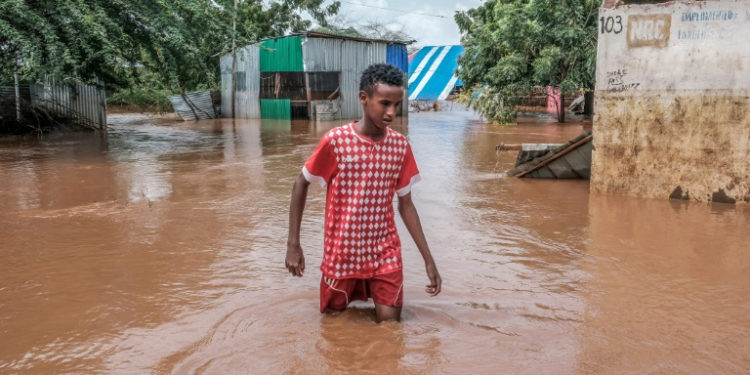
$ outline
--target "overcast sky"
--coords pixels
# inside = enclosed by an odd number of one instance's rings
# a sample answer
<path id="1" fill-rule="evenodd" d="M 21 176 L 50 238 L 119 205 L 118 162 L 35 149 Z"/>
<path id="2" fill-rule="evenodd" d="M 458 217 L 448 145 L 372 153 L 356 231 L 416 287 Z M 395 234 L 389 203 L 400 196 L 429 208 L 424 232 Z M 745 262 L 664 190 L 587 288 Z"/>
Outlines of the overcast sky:
<path id="1" fill-rule="evenodd" d="M 357 21 L 377 20 L 382 23 L 396 22 L 402 24 L 406 27 L 405 31 L 417 40 L 419 46 L 442 45 L 451 45 L 460 44 L 459 30 L 454 20 L 454 11 L 462 11 L 477 7 L 482 4 L 482 0 L 403 0 L 399 1 L 393 0 L 342 0 L 340 13 L 353 20 Z M 371 7 L 385 8 L 408 12 L 428 14 L 435 16 L 444 16 L 442 18 L 371 8 Z M 353 4 L 367 5 L 372 7 L 359 6 Z M 333 0 L 328 0 L 325 4 L 330 4 Z"/>

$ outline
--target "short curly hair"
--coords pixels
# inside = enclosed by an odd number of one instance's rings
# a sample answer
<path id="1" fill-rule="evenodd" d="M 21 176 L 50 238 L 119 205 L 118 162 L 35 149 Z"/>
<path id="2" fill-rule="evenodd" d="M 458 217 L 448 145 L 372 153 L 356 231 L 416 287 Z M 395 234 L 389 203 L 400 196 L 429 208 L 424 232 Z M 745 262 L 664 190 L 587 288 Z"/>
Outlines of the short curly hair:
<path id="1" fill-rule="evenodd" d="M 404 87 L 404 79 L 403 74 L 400 69 L 393 65 L 384 63 L 371 64 L 362 74 L 360 82 L 360 90 L 365 91 L 368 95 L 372 94 L 374 87 L 378 84 L 386 84 L 391 86 Z"/>

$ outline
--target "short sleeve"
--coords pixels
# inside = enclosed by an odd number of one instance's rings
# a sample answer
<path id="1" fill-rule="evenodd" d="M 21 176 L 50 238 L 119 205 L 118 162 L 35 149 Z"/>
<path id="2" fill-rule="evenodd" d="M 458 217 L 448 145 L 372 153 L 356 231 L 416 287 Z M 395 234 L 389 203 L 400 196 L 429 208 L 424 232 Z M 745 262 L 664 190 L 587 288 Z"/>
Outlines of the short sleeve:
<path id="1" fill-rule="evenodd" d="M 396 185 L 396 192 L 399 197 L 404 196 L 410 193 L 413 185 L 414 184 L 420 181 L 419 171 L 414 157 L 412 151 L 410 143 L 407 142 L 404 159 Z"/>
<path id="2" fill-rule="evenodd" d="M 324 136 L 313 153 L 304 165 L 302 172 L 306 180 L 311 183 L 316 183 L 323 187 L 329 183 L 335 174 L 338 164 L 335 152 L 328 136 Z"/>

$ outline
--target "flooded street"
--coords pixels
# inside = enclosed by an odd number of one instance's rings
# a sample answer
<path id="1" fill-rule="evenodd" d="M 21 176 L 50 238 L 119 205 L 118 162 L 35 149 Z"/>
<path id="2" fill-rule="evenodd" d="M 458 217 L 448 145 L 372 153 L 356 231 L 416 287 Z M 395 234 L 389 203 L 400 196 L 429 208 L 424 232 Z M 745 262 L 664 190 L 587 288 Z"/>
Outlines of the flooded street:
<path id="1" fill-rule="evenodd" d="M 303 278 L 292 278 L 284 267 L 290 196 L 293 182 L 324 132 L 344 122 L 318 123 L 227 119 L 192 122 L 113 118 L 113 129 L 107 135 L 73 134 L 36 138 L 0 138 L 0 374 L 490 374 L 750 374 L 750 210 L 743 206 L 693 203 L 589 194 L 589 181 L 550 181 L 499 177 L 497 173 L 513 167 L 516 152 L 495 153 L 498 143 L 562 143 L 582 132 L 581 121 L 560 125 L 526 117 L 517 128 L 488 125 L 473 113 L 455 110 L 414 114 L 393 128 L 409 136 L 423 178 L 412 194 L 443 280 L 443 293 L 432 299 L 423 292 L 427 280 L 421 258 L 400 219 L 405 279 L 403 323 L 374 324 L 372 304 L 361 303 L 340 315 L 322 315 L 318 312 L 325 190 L 312 185 L 302 226 L 302 242 L 309 269 Z"/>

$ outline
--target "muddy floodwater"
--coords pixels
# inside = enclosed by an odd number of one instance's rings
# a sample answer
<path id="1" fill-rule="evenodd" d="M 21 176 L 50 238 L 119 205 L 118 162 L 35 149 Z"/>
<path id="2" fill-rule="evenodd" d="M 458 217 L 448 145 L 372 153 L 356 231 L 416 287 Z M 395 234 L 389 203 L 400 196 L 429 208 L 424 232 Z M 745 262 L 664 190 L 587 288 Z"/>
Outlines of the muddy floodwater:
<path id="1" fill-rule="evenodd" d="M 513 167 L 515 152 L 495 153 L 498 143 L 562 143 L 582 132 L 583 123 L 575 120 L 561 127 L 544 119 L 524 118 L 518 127 L 491 126 L 469 111 L 457 110 L 415 114 L 393 127 L 410 138 L 423 177 L 412 193 L 444 282 L 441 295 L 431 298 L 423 292 L 426 279 L 423 262 L 400 219 L 396 220 L 404 242 L 405 304 L 402 323 L 375 324 L 373 306 L 364 302 L 337 316 L 318 313 L 324 190 L 312 185 L 301 232 L 309 271 L 301 278 L 292 278 L 283 267 L 291 186 L 324 131 L 340 124 L 226 119 L 195 122 L 181 122 L 114 116 L 108 135 L 82 134 L 0 139 L 0 374 L 588 374 L 749 374 L 750 362 L 750 211 L 742 206 L 678 202 L 590 194 L 588 181 L 549 181 L 498 177 L 498 172 Z"/>

